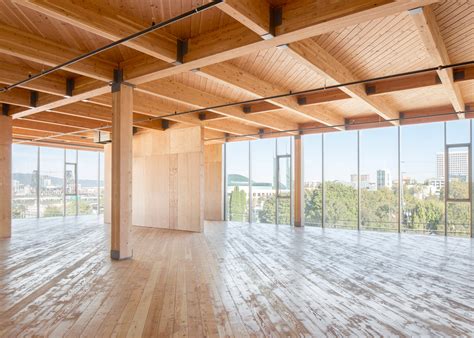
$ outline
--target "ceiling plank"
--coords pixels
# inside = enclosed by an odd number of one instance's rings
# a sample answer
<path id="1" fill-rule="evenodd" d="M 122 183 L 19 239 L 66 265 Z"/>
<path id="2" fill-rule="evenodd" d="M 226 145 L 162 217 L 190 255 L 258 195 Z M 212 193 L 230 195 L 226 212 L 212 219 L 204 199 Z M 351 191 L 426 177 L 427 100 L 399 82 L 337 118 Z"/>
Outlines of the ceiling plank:
<path id="1" fill-rule="evenodd" d="M 68 61 L 84 53 L 83 51 L 78 51 L 35 35 L 16 28 L 0 24 L 0 52 L 26 60 L 53 67 Z M 94 56 L 66 67 L 63 69 L 71 72 L 104 81 L 108 81 L 112 80 L 113 74 L 113 69 L 118 66 Z"/>
<path id="2" fill-rule="evenodd" d="M 96 8 L 89 6 L 86 8 L 67 1 L 27 0 L 12 0 L 21 5 L 34 10 L 51 17 L 113 41 L 116 41 L 146 28 L 145 26 L 130 20 L 125 20 L 117 13 L 112 13 L 105 8 Z M 163 30 L 157 30 L 139 38 L 125 42 L 124 45 L 167 62 L 176 62 L 177 38 Z"/>
<path id="3" fill-rule="evenodd" d="M 438 25 L 435 16 L 431 7 L 427 6 L 414 9 L 410 11 L 411 16 L 428 54 L 432 61 L 434 66 L 442 66 L 451 64 L 450 59 Z M 449 69 L 441 69 L 437 71 L 446 93 L 455 110 L 459 113 L 458 116 L 461 119 L 465 118 L 464 112 L 465 108 L 465 103 L 459 86 L 454 82 L 453 75 L 453 71 L 450 67 Z"/>
<path id="4" fill-rule="evenodd" d="M 331 55 L 312 39 L 308 39 L 290 44 L 288 50 L 289 54 L 303 64 L 325 78 L 338 84 L 353 82 L 358 80 L 352 72 Z M 369 97 L 366 93 L 365 88 L 363 84 L 356 84 L 358 85 L 344 86 L 339 88 L 350 96 L 362 102 L 371 110 L 387 120 L 399 118 L 399 113 L 387 103 L 385 99 L 380 97 Z M 398 124 L 394 120 L 392 124 Z"/>

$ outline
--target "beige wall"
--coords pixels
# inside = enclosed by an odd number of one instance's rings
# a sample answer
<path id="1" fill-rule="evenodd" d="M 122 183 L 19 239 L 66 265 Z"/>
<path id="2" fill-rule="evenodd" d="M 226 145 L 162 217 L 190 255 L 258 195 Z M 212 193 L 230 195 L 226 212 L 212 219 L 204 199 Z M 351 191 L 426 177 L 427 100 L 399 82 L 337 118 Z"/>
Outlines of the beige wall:
<path id="1" fill-rule="evenodd" d="M 133 145 L 133 215 L 132 219 L 133 225 L 191 231 L 202 231 L 204 216 L 204 158 L 201 126 L 182 129 L 173 129 L 163 132 L 145 131 L 134 136 Z M 107 165 L 111 153 L 105 148 L 106 155 L 105 164 L 106 170 L 110 170 Z M 109 220 L 110 201 L 106 206 L 105 221 Z M 106 177 L 106 195 L 109 191 L 107 185 L 111 183 Z M 106 204 L 109 198 L 105 198 Z"/>
<path id="2" fill-rule="evenodd" d="M 223 163 L 222 152 L 222 144 L 204 145 L 205 171 L 205 209 L 204 216 L 205 220 L 215 221 L 219 221 L 223 220 L 223 176 L 222 167 Z"/>

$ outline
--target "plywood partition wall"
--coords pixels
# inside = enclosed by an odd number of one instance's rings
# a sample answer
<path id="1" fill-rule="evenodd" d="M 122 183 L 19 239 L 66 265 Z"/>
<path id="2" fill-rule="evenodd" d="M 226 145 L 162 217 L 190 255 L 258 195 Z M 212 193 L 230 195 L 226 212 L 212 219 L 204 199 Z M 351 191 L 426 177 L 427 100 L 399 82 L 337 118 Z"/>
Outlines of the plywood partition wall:
<path id="1" fill-rule="evenodd" d="M 109 142 L 109 144 L 104 145 L 104 222 L 110 225 L 111 221 L 111 187 L 112 189 L 111 180 L 111 168 L 112 164 L 111 160 L 112 154 L 112 146 Z"/>
<path id="2" fill-rule="evenodd" d="M 223 157 L 222 144 L 213 144 L 204 146 L 205 170 L 205 210 L 204 214 L 205 220 L 216 221 L 222 221 L 224 216 L 223 213 Z"/>
<path id="3" fill-rule="evenodd" d="M 163 132 L 148 131 L 137 134 L 134 138 L 133 166 L 133 225 L 191 231 L 202 231 L 204 216 L 204 160 L 202 134 L 201 127 L 192 127 L 190 128 L 170 130 Z"/>

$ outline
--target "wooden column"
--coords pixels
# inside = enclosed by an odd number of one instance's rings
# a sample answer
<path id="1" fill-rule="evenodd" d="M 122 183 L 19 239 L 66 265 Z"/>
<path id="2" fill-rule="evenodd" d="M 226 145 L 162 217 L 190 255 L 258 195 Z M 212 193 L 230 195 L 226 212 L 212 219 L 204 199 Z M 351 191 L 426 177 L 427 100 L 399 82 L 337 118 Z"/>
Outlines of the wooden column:
<path id="1" fill-rule="evenodd" d="M 303 198 L 304 191 L 303 182 L 303 147 L 302 140 L 300 135 L 294 137 L 294 186 L 295 184 L 294 193 L 294 225 L 299 227 L 304 225 L 304 215 L 303 210 L 304 205 Z"/>
<path id="2" fill-rule="evenodd" d="M 112 87 L 112 197 L 112 214 L 111 237 L 111 258 L 119 260 L 130 258 L 132 254 L 129 241 L 132 219 L 132 149 L 133 127 L 133 88 L 121 82 L 115 82 Z"/>
<path id="3" fill-rule="evenodd" d="M 12 120 L 10 116 L 0 115 L 0 238 L 7 238 L 11 237 L 11 210 L 12 196 L 11 192 L 12 170 Z"/>

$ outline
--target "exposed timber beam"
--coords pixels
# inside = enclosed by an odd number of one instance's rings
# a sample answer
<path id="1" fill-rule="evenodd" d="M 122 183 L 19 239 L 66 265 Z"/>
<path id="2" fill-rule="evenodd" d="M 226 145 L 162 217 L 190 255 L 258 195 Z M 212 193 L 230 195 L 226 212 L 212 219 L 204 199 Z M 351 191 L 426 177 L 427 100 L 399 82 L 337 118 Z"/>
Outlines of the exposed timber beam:
<path id="1" fill-rule="evenodd" d="M 228 15 L 262 37 L 267 39 L 271 37 L 269 35 L 271 30 L 270 5 L 266 0 L 225 0 L 216 6 Z"/>
<path id="2" fill-rule="evenodd" d="M 323 3 L 304 0 L 298 0 L 287 4 L 283 8 L 283 23 L 276 28 L 276 36 L 268 40 L 262 40 L 260 36 L 238 23 L 228 25 L 221 29 L 191 38 L 188 42 L 188 52 L 183 59 L 184 63 L 174 66 L 163 62 L 164 58 L 152 60 L 147 59 L 142 63 L 124 63 L 124 77 L 126 81 L 137 85 L 235 58 L 254 52 L 290 43 L 357 24 L 433 3 L 438 0 L 401 0 L 395 1 L 385 0 L 381 2 L 373 0 L 345 1 L 337 4 L 330 2 Z M 110 39 L 115 39 L 117 32 L 135 32 L 139 29 L 136 24 L 131 21 L 117 20 L 121 23 L 117 26 L 110 19 L 106 10 L 100 13 L 88 13 L 84 14 L 87 10 L 81 7 L 71 9 L 70 3 L 60 2 L 54 3 L 44 0 L 14 0 L 25 6 L 49 15 L 73 25 Z M 89 89 L 86 93 L 28 110 L 13 118 L 24 116 L 106 93 L 110 90 L 107 86 L 99 86 Z M 138 39 L 128 46 L 147 53 L 147 49 L 154 47 L 164 49 L 158 37 L 152 35 L 148 42 Z M 168 51 L 170 55 L 166 61 L 171 63 L 176 49 L 176 45 L 174 40 L 172 51 Z M 99 15 L 101 20 L 91 20 Z M 164 52 L 155 57 L 163 56 Z M 94 15 L 88 18 L 88 14 Z M 90 27 L 92 21 L 94 26 Z"/>
<path id="3" fill-rule="evenodd" d="M 198 109 L 230 103 L 228 99 L 204 92 L 172 80 L 165 79 L 146 84 L 140 86 L 139 89 L 154 95 L 179 102 L 191 105 Z M 245 123 L 250 123 L 262 127 L 266 127 L 277 130 L 283 130 L 292 129 L 296 124 L 271 115 L 258 115 L 246 114 L 239 106 L 231 106 L 209 110 L 238 120 Z"/>
<path id="4" fill-rule="evenodd" d="M 286 93 L 288 90 L 268 82 L 229 63 L 223 63 L 202 68 L 197 73 L 200 75 L 215 81 L 243 90 L 248 94 L 255 98 L 259 98 Z M 283 97 L 281 98 L 267 100 L 267 102 L 288 110 L 305 118 L 309 119 L 329 125 L 344 125 L 343 118 L 336 113 L 325 107 L 320 107 L 316 108 L 310 107 L 303 107 L 299 105 L 295 97 Z"/>
<path id="5" fill-rule="evenodd" d="M 434 66 L 441 66 L 450 64 L 450 59 L 433 11 L 430 6 L 416 8 L 410 11 L 411 16 L 429 56 Z M 453 69 L 438 69 L 438 75 L 445 89 L 445 91 L 451 103 L 456 111 L 459 112 L 458 117 L 461 119 L 465 118 L 464 114 L 460 113 L 464 111 L 465 106 L 461 91 L 458 85 L 454 83 L 453 73 Z"/>
<path id="6" fill-rule="evenodd" d="M 354 74 L 345 66 L 337 60 L 312 39 L 307 39 L 302 41 L 296 42 L 289 45 L 288 52 L 296 59 L 323 77 L 338 84 L 356 81 L 358 80 Z M 358 85 L 344 86 L 339 88 L 348 95 L 360 101 L 365 104 L 367 108 L 388 120 L 392 119 L 396 119 L 400 116 L 395 109 L 381 97 L 369 97 L 366 93 L 364 85 L 360 84 Z"/>

